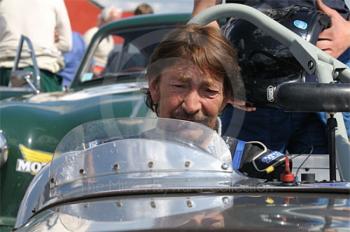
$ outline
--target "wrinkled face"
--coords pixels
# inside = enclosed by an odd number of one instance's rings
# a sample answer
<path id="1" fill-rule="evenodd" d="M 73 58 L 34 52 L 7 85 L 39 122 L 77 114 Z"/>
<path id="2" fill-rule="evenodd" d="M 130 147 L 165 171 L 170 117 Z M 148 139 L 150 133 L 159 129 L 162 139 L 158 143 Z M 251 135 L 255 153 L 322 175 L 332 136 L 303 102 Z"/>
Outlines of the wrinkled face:
<path id="1" fill-rule="evenodd" d="M 204 73 L 195 66 L 186 64 L 179 64 L 172 67 L 165 69 L 161 74 L 159 81 L 153 80 L 149 81 L 149 88 L 153 102 L 158 104 L 158 117 L 171 118 L 192 121 L 204 124 L 213 129 L 216 127 L 217 117 L 226 104 L 223 91 L 223 80 L 216 79 L 208 73 Z"/>

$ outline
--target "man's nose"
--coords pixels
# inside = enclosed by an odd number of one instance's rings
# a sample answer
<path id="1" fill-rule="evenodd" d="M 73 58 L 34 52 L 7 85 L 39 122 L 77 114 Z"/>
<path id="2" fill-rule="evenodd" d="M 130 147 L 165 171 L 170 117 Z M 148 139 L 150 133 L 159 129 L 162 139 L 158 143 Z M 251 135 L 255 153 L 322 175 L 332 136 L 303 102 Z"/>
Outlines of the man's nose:
<path id="1" fill-rule="evenodd" d="M 183 101 L 182 106 L 186 113 L 191 114 L 197 113 L 197 112 L 201 110 L 201 102 L 200 100 L 201 98 L 198 92 L 196 91 L 191 91 L 184 97 Z"/>

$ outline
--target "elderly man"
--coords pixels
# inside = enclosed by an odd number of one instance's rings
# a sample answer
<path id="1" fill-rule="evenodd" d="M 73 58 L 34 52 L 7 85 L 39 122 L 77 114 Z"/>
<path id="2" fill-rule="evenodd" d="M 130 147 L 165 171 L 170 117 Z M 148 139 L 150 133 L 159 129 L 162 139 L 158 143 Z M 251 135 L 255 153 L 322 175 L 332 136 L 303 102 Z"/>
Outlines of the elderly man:
<path id="1" fill-rule="evenodd" d="M 155 50 L 151 57 L 146 76 L 148 78 L 149 88 L 147 95 L 146 103 L 159 117 L 186 120 L 201 123 L 221 133 L 221 124 L 218 116 L 227 104 L 243 100 L 244 89 L 236 56 L 236 52 L 226 39 L 214 28 L 195 25 L 188 25 L 171 31 Z M 245 142 L 238 140 L 230 139 L 230 148 L 232 152 L 234 168 L 252 177 L 265 178 L 278 178 L 279 171 L 273 173 L 274 167 L 280 167 L 284 157 L 282 153 L 268 151 L 263 143 L 255 142 Z"/>
<path id="2" fill-rule="evenodd" d="M 149 94 L 148 101 L 149 105 L 156 113 L 159 117 L 174 118 L 198 122 L 206 125 L 211 128 L 216 129 L 220 129 L 220 122 L 218 119 L 218 115 L 228 102 L 231 101 L 234 94 L 238 94 L 243 85 L 239 72 L 239 67 L 235 58 L 235 51 L 219 33 L 215 29 L 204 27 L 200 27 L 192 25 L 172 32 L 168 36 L 158 47 L 152 55 L 147 71 L 147 77 L 149 81 Z"/>

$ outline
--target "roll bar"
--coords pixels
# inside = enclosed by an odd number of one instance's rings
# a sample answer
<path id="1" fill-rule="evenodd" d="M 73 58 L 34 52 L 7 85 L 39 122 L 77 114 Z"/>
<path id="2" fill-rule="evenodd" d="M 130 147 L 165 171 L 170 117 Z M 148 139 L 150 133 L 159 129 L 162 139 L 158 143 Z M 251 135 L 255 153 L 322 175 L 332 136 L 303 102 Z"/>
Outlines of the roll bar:
<path id="1" fill-rule="evenodd" d="M 13 68 L 12 69 L 12 73 L 14 73 L 18 70 L 19 66 L 19 63 L 23 49 L 24 44 L 26 43 L 29 49 L 29 53 L 33 64 L 34 74 L 33 72 L 34 82 L 33 84 L 30 80 L 30 76 L 23 73 L 23 77 L 35 94 L 41 93 L 40 92 L 40 73 L 37 62 L 35 52 L 33 45 L 31 41 L 27 36 L 21 35 L 18 47 L 17 47 L 15 59 Z"/>

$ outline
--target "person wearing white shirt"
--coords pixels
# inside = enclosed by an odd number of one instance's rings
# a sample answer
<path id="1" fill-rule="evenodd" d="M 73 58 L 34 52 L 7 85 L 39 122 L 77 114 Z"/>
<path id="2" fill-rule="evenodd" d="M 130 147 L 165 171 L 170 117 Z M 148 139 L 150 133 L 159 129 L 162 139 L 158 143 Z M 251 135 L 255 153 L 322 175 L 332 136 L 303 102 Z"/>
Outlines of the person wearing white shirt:
<path id="1" fill-rule="evenodd" d="M 64 67 L 64 62 L 62 53 L 71 50 L 71 27 L 66 7 L 63 0 L 2 0 L 0 3 L 0 85 L 8 85 L 11 69 L 14 64 L 14 60 L 21 35 L 27 36 L 32 42 L 40 71 L 42 91 L 52 91 L 61 90 L 61 78 L 55 74 Z M 31 70 L 33 65 L 26 46 L 20 60 L 19 67 L 26 70 Z"/>

